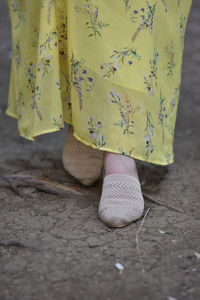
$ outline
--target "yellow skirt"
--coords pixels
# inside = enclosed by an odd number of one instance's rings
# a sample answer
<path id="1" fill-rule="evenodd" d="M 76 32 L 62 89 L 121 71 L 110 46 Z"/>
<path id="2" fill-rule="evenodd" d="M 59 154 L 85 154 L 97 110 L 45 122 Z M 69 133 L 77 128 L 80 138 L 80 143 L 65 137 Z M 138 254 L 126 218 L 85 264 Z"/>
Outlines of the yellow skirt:
<path id="1" fill-rule="evenodd" d="M 97 149 L 126 155 L 144 161 L 156 164 L 167 165 L 174 162 L 173 146 L 175 125 L 180 91 L 182 60 L 185 32 L 192 0 L 48 0 L 8 0 L 12 29 L 13 54 L 7 114 L 18 119 L 18 127 L 20 135 L 30 140 L 34 140 L 36 136 L 62 129 L 65 121 L 74 126 L 75 137 L 85 144 Z"/>

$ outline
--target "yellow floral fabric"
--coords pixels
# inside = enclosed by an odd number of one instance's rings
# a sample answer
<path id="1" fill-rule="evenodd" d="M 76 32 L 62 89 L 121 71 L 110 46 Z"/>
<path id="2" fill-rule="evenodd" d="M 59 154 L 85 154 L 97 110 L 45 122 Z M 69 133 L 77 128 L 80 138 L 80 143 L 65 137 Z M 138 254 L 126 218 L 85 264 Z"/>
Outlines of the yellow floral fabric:
<path id="1" fill-rule="evenodd" d="M 192 0 L 38 0 L 31 1 L 22 0 L 8 0 L 12 29 L 13 53 L 8 105 L 6 113 L 18 119 L 18 127 L 20 135 L 30 140 L 34 140 L 38 135 L 59 130 L 64 127 L 64 121 L 74 126 L 75 137 L 85 144 L 97 149 L 126 155 L 144 161 L 156 164 L 166 165 L 174 162 L 173 146 L 175 125 L 180 91 L 182 60 L 185 32 Z"/>

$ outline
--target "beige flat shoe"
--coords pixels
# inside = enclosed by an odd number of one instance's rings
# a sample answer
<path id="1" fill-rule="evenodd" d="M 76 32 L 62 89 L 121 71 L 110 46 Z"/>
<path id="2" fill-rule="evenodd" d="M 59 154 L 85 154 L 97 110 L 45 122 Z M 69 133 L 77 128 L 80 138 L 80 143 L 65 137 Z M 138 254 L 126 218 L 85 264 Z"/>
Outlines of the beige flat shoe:
<path id="1" fill-rule="evenodd" d="M 142 193 L 140 182 L 136 177 L 128 175 L 122 174 L 112 174 L 104 177 L 101 199 L 100 200 L 98 211 L 99 216 L 102 222 L 111 227 L 122 227 L 127 225 L 138 219 L 142 216 L 144 209 L 144 199 Z"/>
<path id="2" fill-rule="evenodd" d="M 68 172 L 85 186 L 89 186 L 95 183 L 100 177 L 102 172 L 103 160 L 103 152 L 99 150 L 94 149 L 82 143 L 73 136 L 73 128 L 70 126 L 65 143 L 62 154 L 62 158 L 64 169 Z"/>

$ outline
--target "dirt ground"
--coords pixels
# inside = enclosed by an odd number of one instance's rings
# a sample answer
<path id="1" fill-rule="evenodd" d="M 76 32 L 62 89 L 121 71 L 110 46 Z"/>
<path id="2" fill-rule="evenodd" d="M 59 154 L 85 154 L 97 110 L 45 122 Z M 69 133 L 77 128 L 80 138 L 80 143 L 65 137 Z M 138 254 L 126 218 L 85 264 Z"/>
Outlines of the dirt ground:
<path id="1" fill-rule="evenodd" d="M 97 214 L 101 182 L 79 195 L 72 193 L 58 195 L 42 190 L 37 182 L 18 187 L 23 196 L 17 195 L 14 186 L 10 187 L 4 182 L 0 182 L 0 300 L 49 300 L 53 299 L 64 300 L 86 299 L 127 300 L 139 299 L 144 300 L 196 300 L 200 299 L 200 150 L 200 107 L 199 103 L 200 83 L 200 2 L 194 0 L 187 28 L 183 64 L 181 94 L 179 105 L 175 137 L 175 163 L 165 167 L 137 162 L 144 193 L 149 199 L 145 196 L 146 211 L 150 208 L 140 231 L 142 219 L 124 228 L 115 229 L 109 228 L 100 221 Z M 10 31 L 6 0 L 0 2 L 0 150 L 0 177 L 21 172 L 26 172 L 48 178 L 63 184 L 72 183 L 72 191 L 78 184 L 62 170 L 61 155 L 67 128 L 57 133 L 47 134 L 39 137 L 36 142 L 27 141 L 18 135 L 16 120 L 4 115 L 7 100 L 11 53 Z M 119 261 L 124 267 L 124 271 L 120 272 L 115 265 Z M 136 236 L 138 231 L 139 244 L 136 244 Z"/>

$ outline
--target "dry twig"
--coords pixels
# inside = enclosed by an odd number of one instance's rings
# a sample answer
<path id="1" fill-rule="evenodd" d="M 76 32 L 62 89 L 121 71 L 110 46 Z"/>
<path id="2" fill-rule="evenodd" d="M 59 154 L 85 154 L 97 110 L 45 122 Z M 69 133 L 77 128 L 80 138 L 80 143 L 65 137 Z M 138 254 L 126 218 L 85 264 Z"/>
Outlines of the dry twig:
<path id="1" fill-rule="evenodd" d="M 144 191 L 142 192 L 145 199 L 155 204 L 162 206 L 171 210 L 176 211 L 174 212 L 184 213 L 183 211 L 177 208 L 170 205 L 163 204 L 163 203 L 159 201 L 152 198 L 147 192 Z"/>
<path id="2" fill-rule="evenodd" d="M 139 234 L 141 230 L 145 220 L 150 209 L 149 207 L 146 212 L 139 228 L 139 229 L 136 234 L 136 247 L 139 258 L 139 260 L 142 266 L 142 272 L 145 272 L 143 262 L 141 256 L 141 254 L 139 246 Z"/>
<path id="3" fill-rule="evenodd" d="M 65 185 L 42 177 L 26 175 L 22 175 L 16 174 L 17 175 L 2 176 L 0 177 L 0 181 L 5 181 L 19 196 L 23 198 L 22 194 L 17 187 L 18 186 L 24 186 L 29 185 L 41 191 L 50 193 L 58 195 L 69 195 L 69 193 L 72 193 L 79 196 L 82 195 L 86 195 L 90 192 L 85 188 L 81 187 L 78 187 L 72 184 L 69 184 Z"/>

